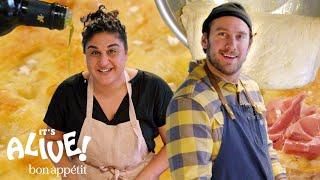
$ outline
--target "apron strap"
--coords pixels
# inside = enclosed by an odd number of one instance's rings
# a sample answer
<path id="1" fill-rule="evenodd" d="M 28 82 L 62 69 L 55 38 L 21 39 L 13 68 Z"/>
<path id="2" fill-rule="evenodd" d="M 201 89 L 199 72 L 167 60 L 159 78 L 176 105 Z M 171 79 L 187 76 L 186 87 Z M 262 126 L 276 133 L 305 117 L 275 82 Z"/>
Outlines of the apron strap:
<path id="1" fill-rule="evenodd" d="M 126 70 L 124 72 L 125 77 L 125 81 L 129 97 L 129 114 L 130 122 L 135 133 L 141 142 L 141 140 L 143 140 L 142 132 L 140 126 L 136 117 L 136 115 L 134 107 L 132 100 L 132 90 L 131 83 L 129 83 L 130 79 L 128 74 Z M 93 79 L 89 76 L 88 82 L 87 95 L 87 102 L 86 117 L 92 118 L 93 104 Z"/>
<path id="2" fill-rule="evenodd" d="M 249 102 L 255 111 L 256 112 L 258 112 L 259 114 L 263 114 L 262 113 L 258 108 L 256 104 L 252 98 L 249 94 L 244 85 L 242 81 L 240 79 L 240 82 L 244 89 L 244 93 Z"/>
<path id="3" fill-rule="evenodd" d="M 133 102 L 132 101 L 132 87 L 130 82 L 129 84 L 130 79 L 128 74 L 126 70 L 124 72 L 125 76 L 127 89 L 129 97 L 129 114 L 130 122 L 134 131 L 137 136 L 141 141 L 144 140 L 142 136 L 142 132 L 136 116 L 136 115 Z"/>
<path id="4" fill-rule="evenodd" d="M 236 119 L 234 114 L 232 110 L 228 104 L 227 101 L 223 95 L 219 86 L 218 85 L 218 81 L 215 76 L 212 75 L 212 72 L 211 74 L 208 68 L 206 63 L 204 66 L 204 68 L 209 79 L 211 84 L 214 88 L 215 89 L 222 104 L 225 109 L 232 120 L 235 120 Z"/>
<path id="5" fill-rule="evenodd" d="M 92 118 L 93 102 L 93 79 L 89 76 L 88 80 L 87 95 L 87 100 L 86 115 L 87 118 Z"/>

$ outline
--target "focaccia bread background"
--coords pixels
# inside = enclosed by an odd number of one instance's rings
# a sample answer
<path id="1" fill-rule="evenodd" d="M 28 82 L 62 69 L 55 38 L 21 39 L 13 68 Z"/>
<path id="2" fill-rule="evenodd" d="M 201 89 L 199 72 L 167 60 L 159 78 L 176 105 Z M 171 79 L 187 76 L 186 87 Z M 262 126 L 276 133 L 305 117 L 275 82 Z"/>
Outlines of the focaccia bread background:
<path id="1" fill-rule="evenodd" d="M 31 27 L 18 27 L 8 34 L 4 36 L 0 37 L 0 114 L 0 179 L 31 179 L 38 178 L 42 179 L 57 178 L 53 175 L 31 175 L 27 172 L 29 163 L 34 167 L 52 167 L 50 160 L 43 160 L 39 157 L 26 156 L 23 160 L 8 161 L 6 153 L 7 145 L 10 138 L 15 137 L 19 138 L 25 147 L 30 131 L 38 134 L 34 144 L 33 149 L 39 149 L 37 141 L 40 138 L 38 130 L 47 127 L 42 121 L 50 100 L 56 88 L 63 80 L 72 75 L 86 69 L 84 56 L 82 52 L 81 41 L 81 32 L 83 27 L 80 21 L 80 17 L 85 15 L 89 12 L 96 11 L 100 3 L 104 4 L 108 11 L 118 9 L 120 20 L 125 24 L 128 35 L 129 56 L 127 63 L 128 67 L 133 67 L 155 73 L 163 78 L 174 87 L 183 80 L 187 73 L 186 71 L 190 57 L 188 50 L 173 35 L 161 19 L 160 15 L 153 0 L 129 0 L 125 1 L 111 0 L 106 1 L 90 0 L 62 0 L 58 1 L 50 0 L 50 2 L 58 2 L 70 7 L 73 14 L 73 19 L 74 31 L 70 47 L 68 45 L 70 26 L 62 31 Z"/>
<path id="2" fill-rule="evenodd" d="M 81 45 L 81 37 L 82 25 L 79 21 L 80 17 L 91 11 L 95 11 L 100 3 L 105 3 L 107 10 L 119 9 L 120 18 L 126 26 L 128 34 L 129 56 L 127 65 L 155 73 L 165 79 L 175 90 L 187 75 L 188 64 L 191 59 L 189 50 L 179 43 L 162 20 L 153 0 L 128 0 L 124 1 L 114 0 L 60 0 L 56 1 L 69 6 L 73 13 L 73 23 L 75 28 L 70 47 L 68 43 L 70 28 L 60 31 L 29 27 L 19 27 L 5 36 L 0 37 L 0 143 L 0 179 L 59 179 L 53 175 L 30 175 L 27 168 L 30 163 L 33 167 L 53 167 L 49 160 L 43 160 L 39 157 L 26 156 L 23 160 L 8 161 L 6 151 L 8 141 L 13 137 L 18 137 L 25 146 L 30 131 L 38 134 L 38 130 L 46 127 L 42 120 L 52 95 L 58 85 L 66 78 L 85 69 L 85 62 Z M 318 76 L 316 81 L 305 87 L 298 89 L 282 91 L 263 91 L 266 102 L 273 98 L 281 96 L 291 96 L 303 91 L 308 91 L 310 95 L 306 103 L 320 105 L 320 77 Z M 37 141 L 41 136 L 37 135 L 33 149 L 39 149 Z M 168 179 L 168 171 L 161 179 Z M 156 143 L 161 144 L 159 138 Z M 160 146 L 156 146 L 158 151 Z"/>

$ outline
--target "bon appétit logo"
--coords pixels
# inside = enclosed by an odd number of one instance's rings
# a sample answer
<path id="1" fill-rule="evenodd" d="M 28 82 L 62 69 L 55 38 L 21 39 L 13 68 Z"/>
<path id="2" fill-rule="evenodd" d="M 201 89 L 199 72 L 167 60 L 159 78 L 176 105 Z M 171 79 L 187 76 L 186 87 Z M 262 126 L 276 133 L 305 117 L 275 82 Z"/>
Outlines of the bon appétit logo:
<path id="1" fill-rule="evenodd" d="M 54 163 L 58 163 L 61 159 L 63 155 L 64 149 L 67 156 L 70 157 L 77 155 L 80 161 L 85 161 L 87 156 L 86 155 L 86 150 L 89 143 L 92 137 L 86 136 L 83 137 L 83 141 L 81 149 L 77 148 L 74 150 L 71 149 L 71 146 L 76 145 L 75 142 L 76 131 L 72 131 L 63 135 L 63 140 L 53 141 L 48 141 L 46 142 L 44 138 L 40 138 L 38 142 L 39 148 L 33 150 L 32 148 L 37 134 L 33 132 L 30 133 L 25 146 L 22 143 L 17 137 L 12 137 L 8 143 L 7 150 L 7 156 L 8 160 L 14 160 L 15 158 L 14 154 L 18 153 L 18 159 L 21 159 L 25 157 L 25 155 L 34 156 L 39 156 L 40 153 L 41 159 L 46 159 L 50 158 Z M 50 135 L 55 135 L 55 129 L 40 129 L 38 134 L 42 136 L 48 134 L 46 133 L 50 133 Z M 56 155 L 53 151 L 54 142 L 56 143 L 58 148 L 58 152 Z"/>

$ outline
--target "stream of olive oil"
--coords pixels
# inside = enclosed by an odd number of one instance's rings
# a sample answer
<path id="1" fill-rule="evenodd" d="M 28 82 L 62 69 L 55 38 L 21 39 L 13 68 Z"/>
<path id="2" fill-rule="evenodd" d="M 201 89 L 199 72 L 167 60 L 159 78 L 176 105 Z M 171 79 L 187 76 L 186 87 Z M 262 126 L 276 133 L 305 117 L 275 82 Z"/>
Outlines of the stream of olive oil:
<path id="1" fill-rule="evenodd" d="M 68 27 L 70 28 L 68 42 L 68 58 L 67 56 L 68 62 L 68 74 L 72 73 L 71 72 L 71 63 L 73 59 L 72 54 L 72 47 L 71 43 L 74 31 L 74 26 L 72 20 L 71 18 L 71 20 L 67 22 Z"/>

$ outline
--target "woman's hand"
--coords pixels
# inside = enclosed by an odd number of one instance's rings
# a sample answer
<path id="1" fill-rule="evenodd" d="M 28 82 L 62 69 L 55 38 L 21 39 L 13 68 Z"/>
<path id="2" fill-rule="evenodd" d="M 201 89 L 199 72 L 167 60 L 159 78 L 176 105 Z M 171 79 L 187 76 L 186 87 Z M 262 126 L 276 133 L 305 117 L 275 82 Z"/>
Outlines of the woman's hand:
<path id="1" fill-rule="evenodd" d="M 165 130 L 165 126 L 161 126 L 163 127 L 159 127 L 159 132 L 164 145 L 161 149 L 153 158 L 145 168 L 140 172 L 136 178 L 136 180 L 158 180 L 160 175 L 168 168 L 168 161 L 166 153 L 166 146 L 165 148 L 166 141 Z"/>

